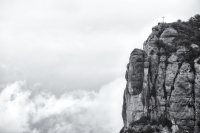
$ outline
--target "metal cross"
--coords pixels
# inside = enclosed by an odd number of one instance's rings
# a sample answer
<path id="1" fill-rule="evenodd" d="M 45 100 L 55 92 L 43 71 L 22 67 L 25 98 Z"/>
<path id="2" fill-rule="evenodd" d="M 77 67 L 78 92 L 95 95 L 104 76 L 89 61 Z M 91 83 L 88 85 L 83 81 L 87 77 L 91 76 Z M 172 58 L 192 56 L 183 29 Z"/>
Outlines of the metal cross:
<path id="1" fill-rule="evenodd" d="M 164 24 L 164 19 L 165 17 L 163 15 L 162 19 L 163 17 L 163 22 Z"/>

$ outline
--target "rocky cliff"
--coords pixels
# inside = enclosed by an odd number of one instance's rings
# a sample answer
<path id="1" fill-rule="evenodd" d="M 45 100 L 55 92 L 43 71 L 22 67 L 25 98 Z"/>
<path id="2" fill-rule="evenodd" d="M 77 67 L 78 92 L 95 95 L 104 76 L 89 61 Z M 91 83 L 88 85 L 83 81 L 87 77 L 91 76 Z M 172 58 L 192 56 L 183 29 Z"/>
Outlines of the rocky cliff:
<path id="1" fill-rule="evenodd" d="M 185 133 L 200 133 L 200 15 L 196 15 L 190 18 L 187 22 L 178 21 L 173 23 L 160 23 L 156 26 L 152 28 L 152 32 L 144 43 L 143 46 L 143 50 L 139 49 L 134 49 L 130 56 L 125 77 L 127 82 L 124 93 L 122 114 L 124 125 L 120 133 Z"/>

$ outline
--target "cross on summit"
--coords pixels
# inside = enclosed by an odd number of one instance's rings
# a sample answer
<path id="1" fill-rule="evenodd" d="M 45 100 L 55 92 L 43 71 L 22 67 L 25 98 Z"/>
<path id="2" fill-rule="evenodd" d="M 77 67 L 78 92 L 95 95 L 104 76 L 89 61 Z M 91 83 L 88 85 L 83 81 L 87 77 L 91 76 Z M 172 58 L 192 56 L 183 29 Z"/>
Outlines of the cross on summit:
<path id="1" fill-rule="evenodd" d="M 163 22 L 164 24 L 164 19 L 165 17 L 163 15 L 162 19 L 163 17 Z"/>

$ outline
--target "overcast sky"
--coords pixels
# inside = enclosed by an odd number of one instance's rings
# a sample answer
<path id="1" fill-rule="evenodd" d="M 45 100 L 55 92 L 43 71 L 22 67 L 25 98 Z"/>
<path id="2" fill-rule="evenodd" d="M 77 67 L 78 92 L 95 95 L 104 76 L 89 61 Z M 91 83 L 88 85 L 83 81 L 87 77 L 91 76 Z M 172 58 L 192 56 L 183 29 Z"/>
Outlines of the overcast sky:
<path id="1" fill-rule="evenodd" d="M 129 56 L 131 52 L 134 48 L 142 48 L 143 43 L 151 32 L 151 28 L 161 21 L 163 16 L 165 16 L 165 22 L 171 22 L 180 19 L 185 21 L 196 14 L 200 13 L 200 0 L 114 0 L 34 0 L 0 0 L 0 90 L 8 95 L 8 100 L 14 92 L 23 92 L 23 102 L 30 98 L 28 93 L 33 94 L 37 97 L 39 96 L 44 99 L 48 100 L 55 96 L 59 99 L 52 100 L 56 103 L 62 102 L 61 94 L 64 98 L 64 103 L 70 100 L 67 94 L 76 91 L 85 91 L 85 98 L 92 93 L 95 98 L 85 102 L 89 104 L 86 108 L 79 105 L 71 115 L 72 116 L 83 109 L 88 113 L 93 114 L 96 106 L 103 106 L 102 99 L 107 98 L 109 94 L 116 93 L 112 100 L 99 112 L 104 115 L 110 108 L 113 115 L 112 108 L 116 107 L 118 111 L 115 112 L 118 118 L 117 122 L 111 117 L 110 123 L 116 122 L 112 127 L 121 127 L 121 108 L 123 92 L 125 85 L 125 81 L 124 77 Z M 34 131 L 34 133 L 41 131 L 47 131 L 48 127 L 41 126 L 29 118 L 29 113 L 40 116 L 38 113 L 27 111 L 27 115 L 21 123 L 25 123 L 28 127 L 25 129 L 18 128 L 23 125 L 15 125 L 19 131 Z M 16 112 L 20 112 L 20 108 L 26 107 L 35 109 L 39 102 L 33 100 L 32 102 L 21 104 L 15 108 Z M 51 132 L 62 132 L 60 128 L 55 126 L 55 129 L 51 129 Z M 98 124 L 104 127 L 100 118 L 96 118 Z M 104 85 L 108 85 L 107 89 L 108 94 L 100 92 L 106 92 L 106 89 L 101 90 Z M 57 112 L 65 110 L 70 106 L 66 105 Z M 9 93 L 5 91 L 9 84 L 11 89 Z M 49 117 L 44 119 L 48 120 L 54 116 L 55 111 Z M 0 126 L 0 131 L 7 131 L 7 130 Z M 119 103 L 110 107 L 114 101 Z M 109 133 L 106 128 L 101 132 Z M 95 107 L 90 102 L 96 101 Z M 49 109 L 42 108 L 43 113 Z M 5 116 L 4 112 L 0 112 L 0 115 Z M 98 131 L 97 127 L 91 131 Z M 16 113 L 15 119 L 20 115 Z M 120 98 L 120 102 L 115 100 Z M 77 101 L 72 98 L 71 101 Z M 1 103 L 7 106 L 7 103 Z M 79 120 L 79 118 L 70 118 Z M 64 127 L 63 130 L 69 130 Z M 76 129 L 74 133 L 79 132 Z M 115 84 L 110 86 L 108 84 Z M 84 117 L 87 118 L 88 114 Z M 31 124 L 26 121 L 32 122 Z M 10 103 L 13 103 L 11 99 Z"/>
<path id="2" fill-rule="evenodd" d="M 163 15 L 166 22 L 176 21 L 178 19 L 186 20 L 190 17 L 200 12 L 200 0 L 169 0 L 165 1 L 161 0 L 118 0 L 114 1 L 110 0 L 35 0 L 0 0 L 0 65 L 1 83 L 5 84 L 20 80 L 26 80 L 28 84 L 40 84 L 40 89 L 44 89 L 51 92 L 59 94 L 69 90 L 82 89 L 98 90 L 101 86 L 114 80 L 118 77 L 124 76 L 126 65 L 130 52 L 135 48 L 142 48 L 143 43 L 150 33 L 152 27 L 162 20 Z"/>

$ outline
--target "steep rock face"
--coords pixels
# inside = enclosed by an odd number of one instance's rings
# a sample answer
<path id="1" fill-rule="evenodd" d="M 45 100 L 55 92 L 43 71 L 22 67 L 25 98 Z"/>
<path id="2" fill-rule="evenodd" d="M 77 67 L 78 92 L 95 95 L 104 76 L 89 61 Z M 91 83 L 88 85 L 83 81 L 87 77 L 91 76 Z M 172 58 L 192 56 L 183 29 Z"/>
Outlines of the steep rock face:
<path id="1" fill-rule="evenodd" d="M 152 32 L 144 43 L 142 48 L 145 50 L 134 49 L 130 56 L 129 62 L 127 66 L 126 76 L 127 84 L 124 93 L 124 100 L 122 113 L 124 124 L 124 126 L 120 132 L 121 133 L 187 133 L 185 132 L 194 133 L 200 133 L 200 50 L 198 45 L 192 43 L 188 46 L 184 45 L 178 45 L 178 42 L 180 42 L 179 33 L 171 24 L 163 23 L 152 28 Z"/>
<path id="2" fill-rule="evenodd" d="M 193 132 L 194 130 L 194 111 L 193 104 L 194 106 L 193 91 L 193 86 L 192 82 L 194 81 L 194 74 L 189 63 L 185 63 L 184 61 L 181 66 L 175 80 L 174 86 L 174 90 L 172 90 L 170 101 L 170 112 L 169 110 L 170 115 L 170 119 L 171 119 L 173 124 L 178 126 L 182 128 L 184 130 L 189 132 Z"/>
<path id="3" fill-rule="evenodd" d="M 166 69 L 167 65 L 166 67 L 166 56 L 164 55 L 163 54 L 160 58 L 160 62 L 158 68 L 158 75 L 156 83 L 156 93 L 157 103 L 157 107 L 158 111 L 156 112 L 159 114 L 157 114 L 159 117 L 164 113 L 165 109 L 166 102 L 165 95 L 165 91 L 166 91 L 163 86 L 165 85 Z"/>
<path id="4" fill-rule="evenodd" d="M 194 96 L 195 98 L 195 120 L 196 118 L 195 125 L 195 131 L 200 131 L 200 57 L 198 58 L 194 61 L 196 63 L 194 64 L 195 70 L 195 74 L 196 72 L 195 77 L 195 82 L 194 86 L 195 92 L 194 90 L 195 94 Z"/>
<path id="5" fill-rule="evenodd" d="M 144 62 L 145 58 L 144 53 L 145 53 L 143 50 L 135 49 L 131 54 L 129 61 L 129 63 L 127 66 L 126 78 L 127 82 L 126 88 L 124 92 L 124 102 L 125 100 L 123 107 L 123 115 L 124 123 L 125 127 L 129 127 L 131 122 L 136 120 L 140 118 L 143 113 L 142 95 L 143 80 L 144 74 Z"/>

